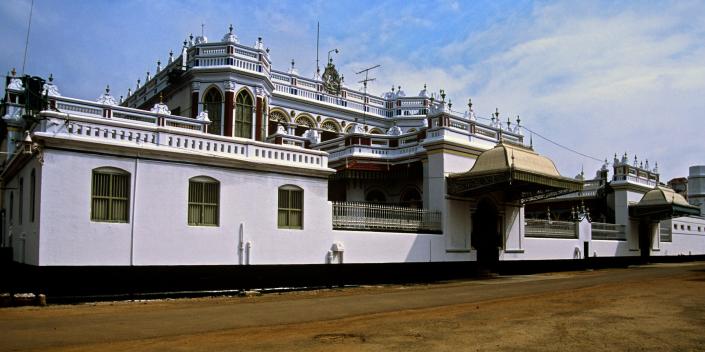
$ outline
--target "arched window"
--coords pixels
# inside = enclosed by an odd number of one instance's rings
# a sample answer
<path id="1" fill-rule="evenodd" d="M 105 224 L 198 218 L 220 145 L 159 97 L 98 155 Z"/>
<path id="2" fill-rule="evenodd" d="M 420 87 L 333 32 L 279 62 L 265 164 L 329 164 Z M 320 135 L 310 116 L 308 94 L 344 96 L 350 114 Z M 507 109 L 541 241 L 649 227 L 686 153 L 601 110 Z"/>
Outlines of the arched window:
<path id="1" fill-rule="evenodd" d="M 280 111 L 275 110 L 271 112 L 269 118 L 269 122 L 268 135 L 271 135 L 277 132 L 277 128 L 280 125 L 286 127 L 288 123 L 287 120 L 286 116 Z"/>
<path id="2" fill-rule="evenodd" d="M 315 123 L 313 121 L 309 116 L 305 115 L 299 115 L 295 120 L 295 124 L 296 122 L 297 126 L 295 130 L 295 135 L 300 136 L 302 136 L 307 130 L 312 129 L 315 127 Z"/>
<path id="3" fill-rule="evenodd" d="M 252 124 L 253 102 L 252 96 L 245 91 L 241 91 L 238 95 L 236 99 L 235 129 L 235 137 L 252 138 Z"/>
<path id="4" fill-rule="evenodd" d="M 378 190 L 373 190 L 368 192 L 365 198 L 366 202 L 379 203 L 385 203 L 386 201 L 386 197 L 382 191 Z"/>
<path id="5" fill-rule="evenodd" d="M 221 92 L 216 88 L 214 87 L 209 89 L 206 93 L 204 97 L 204 109 L 208 111 L 208 116 L 211 121 L 210 125 L 208 127 L 208 133 L 220 135 L 222 134 L 222 128 L 223 102 L 223 98 Z"/>
<path id="6" fill-rule="evenodd" d="M 369 132 L 369 134 L 382 134 L 382 131 L 378 128 L 374 127 L 376 128 L 372 128 Z"/>
<path id="7" fill-rule="evenodd" d="M 189 179 L 188 204 L 188 224 L 194 226 L 219 226 L 219 182 L 212 178 L 205 176 L 199 176 Z"/>
<path id="8" fill-rule="evenodd" d="M 35 221 L 35 213 L 36 191 L 36 174 L 35 169 L 32 169 L 30 176 L 30 221 L 33 222 Z"/>
<path id="9" fill-rule="evenodd" d="M 123 170 L 111 167 L 95 168 L 92 173 L 91 215 L 91 221 L 104 222 L 129 222 L 130 179 L 130 174 Z"/>
<path id="10" fill-rule="evenodd" d="M 278 228 L 297 229 L 303 229 L 303 190 L 297 186 L 287 185 L 279 187 L 278 194 Z"/>
<path id="11" fill-rule="evenodd" d="M 321 141 L 325 141 L 337 138 L 340 131 L 338 124 L 334 121 L 329 119 L 322 122 L 321 125 L 322 132 L 321 133 Z"/>

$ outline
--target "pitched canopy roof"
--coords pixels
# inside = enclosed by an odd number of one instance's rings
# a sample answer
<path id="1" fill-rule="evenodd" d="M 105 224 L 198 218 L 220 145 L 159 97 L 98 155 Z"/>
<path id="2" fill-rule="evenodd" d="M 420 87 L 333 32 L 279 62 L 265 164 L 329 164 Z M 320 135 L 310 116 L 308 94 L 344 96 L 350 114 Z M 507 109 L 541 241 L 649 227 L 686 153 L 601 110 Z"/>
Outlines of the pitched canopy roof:
<path id="1" fill-rule="evenodd" d="M 535 200 L 581 190 L 583 185 L 581 181 L 561 176 L 553 162 L 529 148 L 522 146 L 499 143 L 497 146 L 480 154 L 474 165 L 468 172 L 448 176 L 448 193 L 452 195 L 470 196 L 493 191 L 506 191 L 511 198 L 517 198 L 523 200 Z"/>
<path id="2" fill-rule="evenodd" d="M 657 221 L 669 219 L 673 217 L 689 215 L 699 215 L 701 210 L 697 207 L 689 204 L 682 195 L 669 188 L 665 188 L 657 186 L 645 194 L 637 204 L 629 206 L 629 214 L 633 217 L 648 220 Z"/>
<path id="3" fill-rule="evenodd" d="M 512 167 L 516 170 L 522 170 L 550 177 L 561 177 L 561 176 L 552 160 L 540 155 L 531 149 L 527 148 L 500 143 L 495 147 L 481 154 L 472 168 L 467 174 L 474 173 L 474 174 L 498 172 L 505 171 Z"/>

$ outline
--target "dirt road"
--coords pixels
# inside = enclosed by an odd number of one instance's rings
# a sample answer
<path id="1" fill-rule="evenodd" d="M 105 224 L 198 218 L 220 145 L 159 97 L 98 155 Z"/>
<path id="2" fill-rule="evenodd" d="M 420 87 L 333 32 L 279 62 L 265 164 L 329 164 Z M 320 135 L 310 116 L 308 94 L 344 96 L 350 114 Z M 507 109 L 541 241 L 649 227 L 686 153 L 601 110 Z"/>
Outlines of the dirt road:
<path id="1" fill-rule="evenodd" d="M 268 295 L 244 298 L 229 297 L 138 302 L 119 302 L 62 306 L 11 308 L 0 309 L 0 350 L 75 351 L 91 350 L 110 351 L 140 350 L 145 351 L 292 351 L 477 351 L 500 350 L 512 351 L 619 350 L 624 351 L 705 350 L 705 263 L 665 264 L 623 269 L 533 275 L 427 285 L 370 287 Z"/>

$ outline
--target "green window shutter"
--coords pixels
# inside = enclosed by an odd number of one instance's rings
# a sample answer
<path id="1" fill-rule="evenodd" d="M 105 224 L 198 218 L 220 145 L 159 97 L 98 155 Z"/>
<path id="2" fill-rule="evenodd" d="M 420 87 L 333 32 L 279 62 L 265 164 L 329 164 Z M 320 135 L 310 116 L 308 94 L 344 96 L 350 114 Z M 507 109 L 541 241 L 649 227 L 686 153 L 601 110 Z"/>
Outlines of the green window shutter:
<path id="1" fill-rule="evenodd" d="M 302 229 L 303 227 L 303 190 L 297 187 L 291 186 L 283 186 L 279 188 L 278 195 L 278 218 L 277 220 L 279 228 Z"/>
<path id="2" fill-rule="evenodd" d="M 189 181 L 188 217 L 188 224 L 194 226 L 219 226 L 219 184 L 216 180 L 204 177 L 197 177 Z"/>
<path id="3" fill-rule="evenodd" d="M 130 176 L 127 172 L 121 172 L 117 170 L 93 170 L 92 185 L 91 210 L 91 220 L 101 222 L 129 222 Z"/>
<path id="4" fill-rule="evenodd" d="M 247 92 L 243 91 L 238 94 L 236 99 L 235 134 L 236 137 L 251 138 L 252 123 L 253 103 L 252 97 Z"/>

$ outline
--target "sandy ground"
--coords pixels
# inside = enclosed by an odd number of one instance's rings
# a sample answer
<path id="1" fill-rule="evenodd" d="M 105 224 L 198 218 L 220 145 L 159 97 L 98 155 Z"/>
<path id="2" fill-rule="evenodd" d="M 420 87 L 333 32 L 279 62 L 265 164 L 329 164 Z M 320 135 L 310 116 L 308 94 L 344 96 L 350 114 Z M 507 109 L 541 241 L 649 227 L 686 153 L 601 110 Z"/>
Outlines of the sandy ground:
<path id="1" fill-rule="evenodd" d="M 562 351 L 571 350 L 604 351 L 705 351 L 705 263 L 655 265 L 635 268 L 525 276 L 426 285 L 373 287 L 278 294 L 244 298 L 228 297 L 137 302 L 107 302 L 95 304 L 0 309 L 0 350 L 75 351 L 292 351 Z"/>

